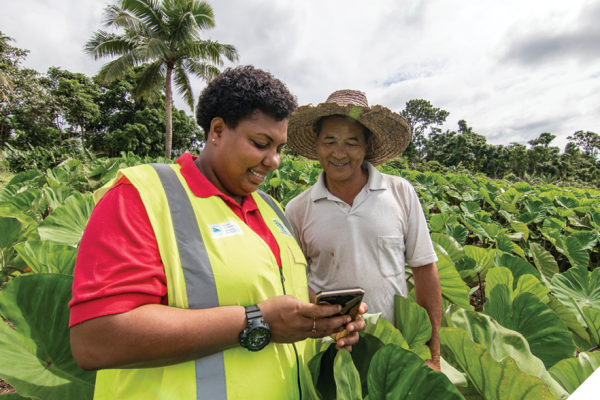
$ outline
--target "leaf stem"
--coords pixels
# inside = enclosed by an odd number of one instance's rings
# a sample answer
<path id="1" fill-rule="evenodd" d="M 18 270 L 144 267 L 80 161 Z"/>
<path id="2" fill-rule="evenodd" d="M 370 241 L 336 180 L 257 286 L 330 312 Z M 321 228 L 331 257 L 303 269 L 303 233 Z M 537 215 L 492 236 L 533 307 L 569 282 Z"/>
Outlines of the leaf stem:
<path id="1" fill-rule="evenodd" d="M 8 265 L 3 268 L 7 269 L 11 269 L 16 270 L 24 274 L 25 272 L 26 271 L 22 270 L 19 268 L 12 266 Z"/>
<path id="2" fill-rule="evenodd" d="M 413 276 L 412 272 L 411 275 L 410 273 L 406 279 L 406 282 L 408 282 Z"/>
<path id="3" fill-rule="evenodd" d="M 482 302 L 481 305 L 482 305 L 482 307 L 485 302 L 486 301 L 484 292 L 482 284 L 481 277 L 479 272 L 477 272 L 477 274 L 479 282 L 479 288 L 481 295 Z"/>
<path id="4" fill-rule="evenodd" d="M 600 345 L 595 347 L 594 347 L 588 350 L 587 352 L 592 352 L 596 350 L 600 349 Z"/>

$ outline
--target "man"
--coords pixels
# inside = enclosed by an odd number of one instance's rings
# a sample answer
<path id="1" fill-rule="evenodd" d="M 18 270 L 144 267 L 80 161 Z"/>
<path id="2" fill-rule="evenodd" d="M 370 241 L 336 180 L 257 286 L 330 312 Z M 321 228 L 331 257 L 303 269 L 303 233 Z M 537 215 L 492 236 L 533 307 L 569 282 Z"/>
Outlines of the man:
<path id="1" fill-rule="evenodd" d="M 314 291 L 359 286 L 365 289 L 365 301 L 373 312 L 382 312 L 382 317 L 394 321 L 394 295 L 408 296 L 405 275 L 405 262 L 412 268 L 416 302 L 427 310 L 433 329 L 432 337 L 428 344 L 433 358 L 427 362 L 430 367 L 439 370 L 439 339 L 437 331 L 441 323 L 441 292 L 435 254 L 424 215 L 414 188 L 403 178 L 382 174 L 374 167 L 392 158 L 405 149 L 410 140 L 410 128 L 404 118 L 382 106 L 369 107 L 365 94 L 357 91 L 344 90 L 334 92 L 325 103 L 300 107 L 290 119 L 288 131 L 288 144 L 292 150 L 310 159 L 318 159 L 323 170 L 316 184 L 288 204 L 286 214 L 308 261 L 309 285 Z"/>

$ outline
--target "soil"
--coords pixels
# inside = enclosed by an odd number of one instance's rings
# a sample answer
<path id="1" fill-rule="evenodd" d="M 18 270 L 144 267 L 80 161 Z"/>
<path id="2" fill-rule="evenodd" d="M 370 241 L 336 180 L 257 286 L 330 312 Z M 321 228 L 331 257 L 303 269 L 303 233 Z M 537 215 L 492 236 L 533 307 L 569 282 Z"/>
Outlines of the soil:
<path id="1" fill-rule="evenodd" d="M 16 393 L 16 391 L 11 385 L 4 381 L 0 379 L 0 395 L 8 394 L 12 393 Z"/>

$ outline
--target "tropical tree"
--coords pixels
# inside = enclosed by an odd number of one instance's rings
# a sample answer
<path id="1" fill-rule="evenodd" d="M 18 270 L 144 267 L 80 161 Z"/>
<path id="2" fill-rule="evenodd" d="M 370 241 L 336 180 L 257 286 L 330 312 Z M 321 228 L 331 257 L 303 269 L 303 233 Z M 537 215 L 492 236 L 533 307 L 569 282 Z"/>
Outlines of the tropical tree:
<path id="1" fill-rule="evenodd" d="M 85 51 L 96 59 L 107 57 L 118 57 L 103 66 L 99 73 L 101 80 L 106 83 L 122 77 L 135 65 L 144 65 L 137 77 L 137 85 L 132 94 L 136 97 L 156 98 L 159 91 L 164 87 L 165 92 L 166 130 L 165 157 L 170 158 L 172 145 L 172 81 L 174 77 L 176 89 L 193 111 L 194 105 L 194 96 L 188 75 L 194 75 L 202 79 L 210 80 L 220 72 L 218 67 L 223 65 L 223 56 L 232 62 L 238 60 L 238 53 L 233 45 L 224 44 L 208 39 L 204 41 L 201 37 L 201 31 L 215 27 L 214 11 L 208 2 L 195 0 L 122 0 L 116 5 L 110 5 L 105 10 L 104 24 L 106 28 L 122 29 L 124 33 L 110 33 L 100 29 L 85 46 Z"/>
<path id="2" fill-rule="evenodd" d="M 432 128 L 443 124 L 448 116 L 449 112 L 433 106 L 429 101 L 422 99 L 414 99 L 406 102 L 406 108 L 399 113 L 407 120 L 411 128 L 413 137 L 411 142 L 416 146 L 419 160 L 417 161 L 422 161 L 423 153 L 423 148 L 425 147 L 427 140 L 424 133 L 430 128 L 432 133 L 440 133 Z"/>
<path id="3" fill-rule="evenodd" d="M 0 99 L 4 101 L 7 99 L 4 90 L 13 88 L 12 81 L 8 75 L 0 65 Z M 0 56 L 11 47 L 8 44 L 9 41 L 15 40 L 5 35 L 0 31 Z"/>

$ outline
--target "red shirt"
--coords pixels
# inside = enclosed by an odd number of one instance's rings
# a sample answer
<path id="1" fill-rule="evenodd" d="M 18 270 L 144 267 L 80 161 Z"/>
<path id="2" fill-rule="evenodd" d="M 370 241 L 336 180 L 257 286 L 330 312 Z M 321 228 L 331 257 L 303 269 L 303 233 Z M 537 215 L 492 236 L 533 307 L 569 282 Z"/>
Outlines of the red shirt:
<path id="1" fill-rule="evenodd" d="M 70 327 L 90 319 L 102 316 L 123 313 L 146 304 L 168 304 L 166 278 L 155 235 L 139 193 L 126 177 L 122 177 L 103 197 L 95 207 L 84 233 L 79 247 L 75 270 L 72 299 L 69 304 L 70 310 Z M 241 206 L 232 199 L 219 191 L 198 169 L 194 163 L 196 157 L 186 153 L 177 160 L 181 167 L 181 172 L 193 194 L 202 198 L 213 196 L 219 196 L 231 210 L 268 244 L 281 268 L 280 251 L 276 240 L 264 221 L 252 196 L 244 197 Z"/>

